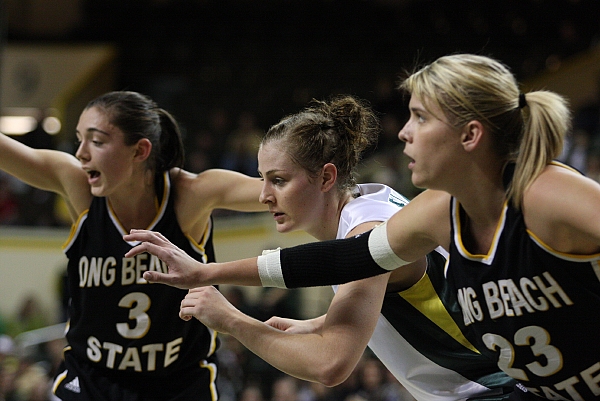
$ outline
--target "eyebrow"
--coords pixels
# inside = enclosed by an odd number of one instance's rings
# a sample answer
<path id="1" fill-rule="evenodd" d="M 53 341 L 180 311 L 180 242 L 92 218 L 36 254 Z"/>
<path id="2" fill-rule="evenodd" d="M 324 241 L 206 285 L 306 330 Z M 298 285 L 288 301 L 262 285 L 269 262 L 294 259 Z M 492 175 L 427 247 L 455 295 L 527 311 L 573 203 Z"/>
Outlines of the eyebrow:
<path id="1" fill-rule="evenodd" d="M 427 114 L 427 110 L 423 107 L 419 107 L 413 106 L 415 107 L 409 107 L 409 110 L 413 112 L 419 111 L 422 112 L 426 112 Z"/>
<path id="2" fill-rule="evenodd" d="M 104 135 L 109 136 L 111 135 L 108 132 L 101 130 L 97 128 L 91 127 L 92 128 L 88 128 L 84 131 L 87 133 L 90 133 L 97 132 Z M 82 134 L 81 133 L 79 130 L 76 130 L 76 133 Z"/>
<path id="3" fill-rule="evenodd" d="M 266 172 L 265 171 L 265 175 L 269 175 L 281 173 L 282 172 L 286 170 L 278 169 L 273 169 L 271 170 L 270 170 Z M 260 174 L 260 171 L 259 172 Z"/>

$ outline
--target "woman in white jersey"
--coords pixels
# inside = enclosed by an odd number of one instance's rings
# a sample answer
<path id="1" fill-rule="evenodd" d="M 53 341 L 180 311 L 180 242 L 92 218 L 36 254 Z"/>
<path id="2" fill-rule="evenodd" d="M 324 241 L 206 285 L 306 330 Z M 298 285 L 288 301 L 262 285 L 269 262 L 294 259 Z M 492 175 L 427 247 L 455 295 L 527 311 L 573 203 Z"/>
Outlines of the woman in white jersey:
<path id="1" fill-rule="evenodd" d="M 307 321 L 273 318 L 263 323 L 244 315 L 225 300 L 221 294 L 209 287 L 192 289 L 182 304 L 181 315 L 184 319 L 195 317 L 217 331 L 233 335 L 253 352 L 277 368 L 293 376 L 331 386 L 344 382 L 355 367 L 367 344 L 400 382 L 419 400 L 507 399 L 514 383 L 491 361 L 481 356 L 462 334 L 462 316 L 456 314 L 457 301 L 445 288 L 443 277 L 444 257 L 436 250 L 405 269 L 339 286 L 326 315 Z M 260 200 L 269 206 L 279 232 L 304 230 L 320 241 L 351 237 L 365 232 L 386 220 L 408 202 L 403 196 L 383 184 L 356 184 L 353 172 L 364 149 L 372 144 L 376 138 L 378 123 L 369 107 L 355 98 L 347 96 L 319 102 L 297 114 L 285 118 L 271 128 L 264 137 L 258 155 L 259 171 L 264 181 Z M 124 238 L 146 240 L 145 233 L 137 233 Z M 153 253 L 153 247 L 143 245 L 135 251 L 145 249 Z"/>

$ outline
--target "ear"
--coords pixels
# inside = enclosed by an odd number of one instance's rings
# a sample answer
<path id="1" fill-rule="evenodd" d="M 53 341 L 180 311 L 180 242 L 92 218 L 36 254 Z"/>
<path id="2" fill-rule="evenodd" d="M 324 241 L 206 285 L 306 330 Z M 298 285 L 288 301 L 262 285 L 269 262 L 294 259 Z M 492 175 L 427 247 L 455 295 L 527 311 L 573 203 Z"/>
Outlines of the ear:
<path id="1" fill-rule="evenodd" d="M 323 167 L 321 177 L 322 182 L 321 185 L 321 191 L 326 192 L 333 188 L 336 182 L 337 178 L 337 168 L 334 164 L 330 163 L 326 163 Z"/>
<path id="2" fill-rule="evenodd" d="M 477 120 L 472 120 L 463 127 L 461 135 L 461 143 L 465 151 L 469 152 L 474 150 L 480 143 L 484 135 L 485 129 L 482 123 Z"/>
<path id="3" fill-rule="evenodd" d="M 152 143 L 146 138 L 144 138 L 139 140 L 135 146 L 135 150 L 134 159 L 137 161 L 145 161 L 150 156 L 152 148 Z"/>

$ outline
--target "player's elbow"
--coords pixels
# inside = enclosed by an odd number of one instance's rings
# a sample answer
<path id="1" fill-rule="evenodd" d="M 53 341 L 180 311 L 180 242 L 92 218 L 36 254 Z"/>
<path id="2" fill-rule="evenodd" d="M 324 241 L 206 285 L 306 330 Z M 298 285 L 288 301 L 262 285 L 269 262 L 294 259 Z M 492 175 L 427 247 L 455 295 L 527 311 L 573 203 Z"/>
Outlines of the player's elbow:
<path id="1" fill-rule="evenodd" d="M 348 360 L 351 358 L 331 358 L 325 363 L 320 364 L 318 373 L 317 374 L 317 381 L 327 387 L 334 387 L 344 382 L 351 374 L 356 364 L 355 364 Z"/>

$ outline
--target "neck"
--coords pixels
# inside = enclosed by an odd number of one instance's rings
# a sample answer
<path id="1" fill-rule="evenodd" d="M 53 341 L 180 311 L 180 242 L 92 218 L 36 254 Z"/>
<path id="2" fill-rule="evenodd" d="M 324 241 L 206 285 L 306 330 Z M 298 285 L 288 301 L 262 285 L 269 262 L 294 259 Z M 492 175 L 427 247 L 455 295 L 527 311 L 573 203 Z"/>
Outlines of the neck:
<path id="1" fill-rule="evenodd" d="M 340 219 L 343 208 L 347 204 L 354 198 L 350 191 L 346 191 L 341 195 L 337 193 L 324 201 L 323 213 L 313 228 L 312 228 L 306 232 L 320 241 L 331 240 L 336 238 Z"/>
<path id="2" fill-rule="evenodd" d="M 152 174 L 145 174 L 145 178 L 138 181 L 133 180 L 131 185 L 126 190 L 108 197 L 108 201 L 112 209 L 119 221 L 127 231 L 134 228 L 143 229 L 148 228 L 150 224 L 154 219 L 157 211 L 156 196 L 153 177 Z"/>

